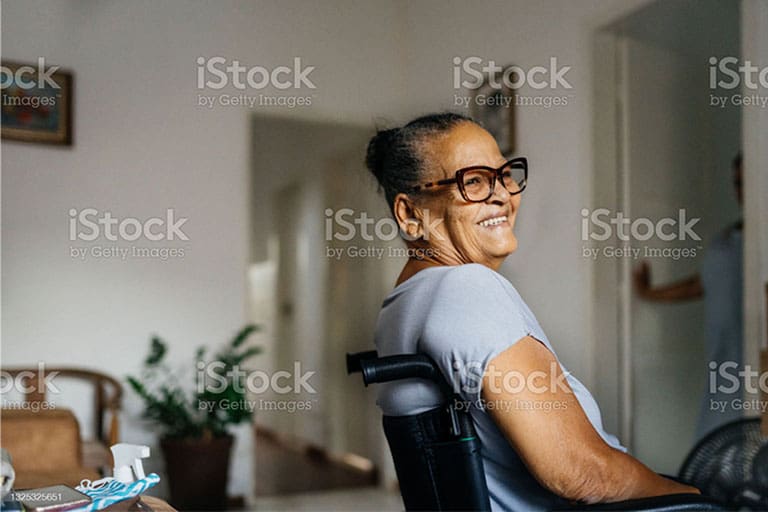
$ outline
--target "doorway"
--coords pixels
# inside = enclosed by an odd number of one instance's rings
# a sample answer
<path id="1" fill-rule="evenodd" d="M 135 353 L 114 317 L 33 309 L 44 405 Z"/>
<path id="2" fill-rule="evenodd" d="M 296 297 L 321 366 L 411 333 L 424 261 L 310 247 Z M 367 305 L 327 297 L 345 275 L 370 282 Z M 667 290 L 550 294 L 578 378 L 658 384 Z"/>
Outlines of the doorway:
<path id="1" fill-rule="evenodd" d="M 740 2 L 682 0 L 674 2 L 654 2 L 600 30 L 595 39 L 596 86 L 594 207 L 590 214 L 605 210 L 604 222 L 621 215 L 626 221 L 626 241 L 615 230 L 609 239 L 593 244 L 600 254 L 595 260 L 596 350 L 601 376 L 596 392 L 606 411 L 606 426 L 617 430 L 632 453 L 655 470 L 674 475 L 696 439 L 696 428 L 708 377 L 704 302 L 695 299 L 664 303 L 640 299 L 631 277 L 643 260 L 650 266 L 652 284 L 672 283 L 701 273 L 707 245 L 722 231 L 742 217 L 733 187 L 732 160 L 741 149 L 741 108 L 730 106 L 719 108 L 710 105 L 709 59 L 740 55 Z"/>
<path id="2" fill-rule="evenodd" d="M 267 407 L 256 409 L 255 487 L 258 500 L 270 496 L 384 484 L 393 478 L 374 392 L 345 373 L 345 353 L 372 349 L 374 325 L 382 302 L 395 280 L 396 261 L 360 257 L 352 249 L 387 242 L 362 240 L 359 236 L 340 242 L 333 237 L 335 213 L 342 211 L 350 223 L 361 212 L 374 219 L 387 216 L 386 206 L 364 164 L 365 148 L 373 130 L 362 126 L 259 116 L 252 120 L 252 263 L 249 275 L 249 299 L 251 320 L 264 326 L 261 342 L 264 350 L 259 363 L 267 374 L 307 375 L 300 387 L 287 392 L 270 388 L 252 398 Z"/>

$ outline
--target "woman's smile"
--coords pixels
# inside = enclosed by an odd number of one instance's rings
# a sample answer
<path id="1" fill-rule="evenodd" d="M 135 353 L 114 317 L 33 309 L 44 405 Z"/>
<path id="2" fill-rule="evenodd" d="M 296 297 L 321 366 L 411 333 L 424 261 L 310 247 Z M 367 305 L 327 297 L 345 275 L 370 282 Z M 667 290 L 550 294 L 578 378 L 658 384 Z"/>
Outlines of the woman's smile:
<path id="1" fill-rule="evenodd" d="M 495 216 L 487 218 L 477 223 L 480 227 L 481 226 L 485 228 L 490 228 L 509 227 L 508 218 L 506 214 L 503 215 Z"/>

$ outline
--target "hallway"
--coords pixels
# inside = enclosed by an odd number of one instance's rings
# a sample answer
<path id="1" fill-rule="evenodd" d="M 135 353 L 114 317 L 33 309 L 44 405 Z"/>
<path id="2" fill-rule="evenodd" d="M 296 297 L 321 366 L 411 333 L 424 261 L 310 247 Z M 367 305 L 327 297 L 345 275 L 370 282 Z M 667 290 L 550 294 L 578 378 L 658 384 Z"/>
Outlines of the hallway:
<path id="1" fill-rule="evenodd" d="M 280 503 L 280 496 L 342 489 L 371 487 L 376 485 L 376 470 L 365 471 L 332 459 L 323 451 L 308 445 L 302 446 L 297 443 L 288 443 L 272 433 L 263 429 L 257 428 L 256 437 L 255 478 L 255 493 L 257 497 L 274 497 L 276 503 Z"/>

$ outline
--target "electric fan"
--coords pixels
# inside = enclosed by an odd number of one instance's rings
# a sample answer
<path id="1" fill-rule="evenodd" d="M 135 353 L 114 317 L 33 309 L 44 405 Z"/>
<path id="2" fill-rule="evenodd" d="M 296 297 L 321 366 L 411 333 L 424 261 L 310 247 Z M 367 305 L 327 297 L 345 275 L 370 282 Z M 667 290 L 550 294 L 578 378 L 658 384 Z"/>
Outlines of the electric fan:
<path id="1" fill-rule="evenodd" d="M 720 427 L 709 434 L 697 444 L 685 460 L 679 474 L 681 480 L 700 489 L 702 494 L 720 500 L 728 509 L 768 510 L 768 439 L 761 435 L 760 422 L 758 418 L 733 421 Z"/>

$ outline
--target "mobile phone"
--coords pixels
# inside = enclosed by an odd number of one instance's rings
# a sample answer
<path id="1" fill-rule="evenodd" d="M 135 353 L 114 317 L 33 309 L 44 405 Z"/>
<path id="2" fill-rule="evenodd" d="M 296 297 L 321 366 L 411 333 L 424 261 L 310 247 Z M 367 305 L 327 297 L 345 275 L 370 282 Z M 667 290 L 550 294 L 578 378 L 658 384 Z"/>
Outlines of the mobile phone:
<path id="1" fill-rule="evenodd" d="M 91 502 L 91 497 L 65 485 L 55 485 L 47 487 L 21 490 L 16 490 L 12 492 L 14 500 L 20 502 L 28 512 L 53 512 L 64 511 L 85 506 Z"/>

